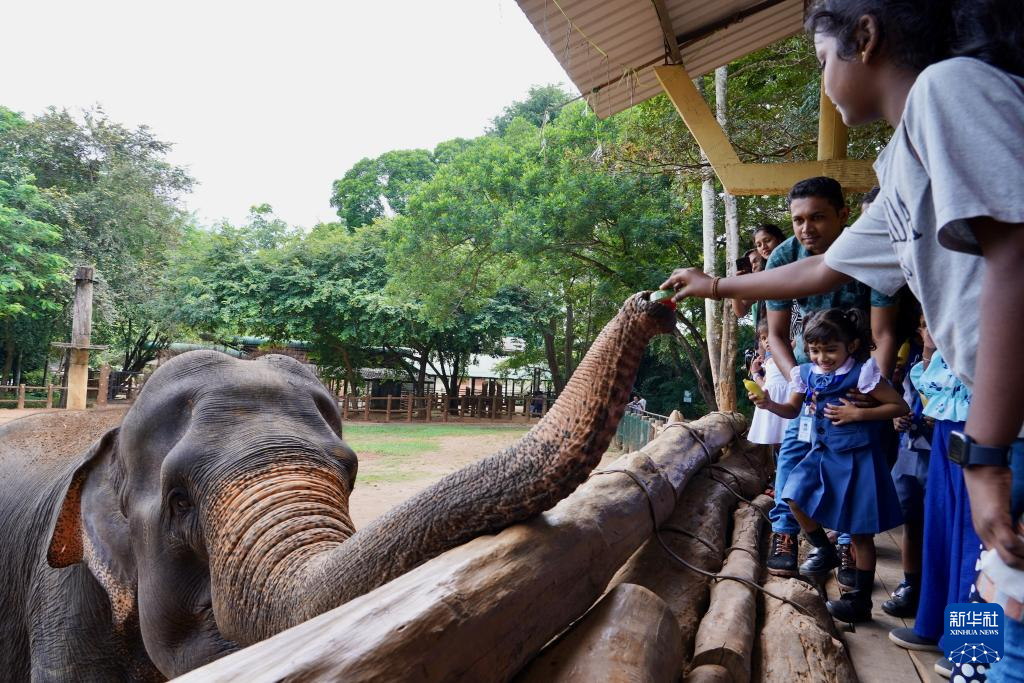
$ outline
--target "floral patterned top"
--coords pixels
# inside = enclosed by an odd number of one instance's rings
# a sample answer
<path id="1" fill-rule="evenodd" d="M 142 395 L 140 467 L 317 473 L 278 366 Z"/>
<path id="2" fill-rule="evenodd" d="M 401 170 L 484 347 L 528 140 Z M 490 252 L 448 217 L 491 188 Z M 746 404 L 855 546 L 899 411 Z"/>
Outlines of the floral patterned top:
<path id="1" fill-rule="evenodd" d="M 916 363 L 911 370 L 910 377 L 915 387 L 922 396 L 925 402 L 922 415 L 938 420 L 962 422 L 967 420 L 972 395 L 971 390 L 955 376 L 943 358 L 940 352 L 936 349 L 926 370 L 923 362 Z"/>

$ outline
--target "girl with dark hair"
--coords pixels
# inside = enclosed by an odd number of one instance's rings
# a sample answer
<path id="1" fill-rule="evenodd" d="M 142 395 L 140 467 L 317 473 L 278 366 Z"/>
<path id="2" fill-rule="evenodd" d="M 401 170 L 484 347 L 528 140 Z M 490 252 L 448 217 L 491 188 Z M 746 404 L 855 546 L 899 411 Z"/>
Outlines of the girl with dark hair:
<path id="1" fill-rule="evenodd" d="M 856 558 L 854 589 L 827 603 L 828 611 L 838 620 L 850 623 L 870 621 L 875 564 L 874 535 L 902 524 L 900 506 L 879 437 L 879 422 L 904 415 L 910 410 L 903 398 L 882 376 L 877 365 L 869 356 L 871 348 L 870 332 L 863 324 L 863 314 L 855 308 L 845 312 L 834 308 L 816 312 L 804 326 L 804 342 L 811 362 L 794 368 L 790 379 L 788 400 L 782 403 L 748 394 L 756 406 L 785 418 L 800 420 L 799 440 L 805 453 L 791 471 L 783 487 L 776 495 L 789 504 L 795 518 L 814 548 L 799 571 L 804 575 L 817 579 L 840 565 L 840 559 L 824 528 L 851 534 Z M 853 388 L 872 397 L 879 405 L 862 409 L 843 397 Z"/>
<path id="2" fill-rule="evenodd" d="M 770 223 L 763 223 L 756 228 L 753 234 L 754 249 L 748 251 L 744 256 L 750 260 L 751 268 L 745 273 L 757 273 L 763 270 L 772 252 L 786 239 L 784 234 L 778 226 Z M 766 308 L 763 301 L 755 299 L 737 299 L 732 299 L 732 307 L 737 317 L 743 317 L 753 309 L 753 321 L 755 325 L 765 319 Z M 760 267 L 756 266 L 759 259 Z"/>
<path id="3" fill-rule="evenodd" d="M 1024 363 L 1019 362 L 1019 342 L 1024 311 L 1024 98 L 1024 15 L 1020 0 L 822 0 L 809 9 L 807 22 L 823 72 L 823 87 L 849 126 L 885 118 L 896 131 L 874 165 L 882 191 L 867 212 L 837 239 L 826 254 L 740 278 L 712 279 L 696 269 L 679 269 L 662 285 L 680 290 L 676 297 L 797 297 L 830 290 L 853 278 L 891 294 L 906 282 L 921 303 L 932 336 L 952 371 L 974 392 L 965 430 L 950 435 L 950 453 L 963 468 L 975 528 L 988 551 L 982 562 L 983 584 L 999 598 L 1007 616 L 1004 657 L 989 671 L 989 681 L 1024 680 L 1024 606 L 1016 596 L 1024 595 L 1024 540 L 1015 524 L 1024 511 L 1024 401 L 1010 400 L 1024 385 Z"/>
<path id="4" fill-rule="evenodd" d="M 785 235 L 781 229 L 776 225 L 771 223 L 763 223 L 756 228 L 753 234 L 753 239 L 754 247 L 765 261 L 769 258 L 774 249 L 786 239 Z"/>

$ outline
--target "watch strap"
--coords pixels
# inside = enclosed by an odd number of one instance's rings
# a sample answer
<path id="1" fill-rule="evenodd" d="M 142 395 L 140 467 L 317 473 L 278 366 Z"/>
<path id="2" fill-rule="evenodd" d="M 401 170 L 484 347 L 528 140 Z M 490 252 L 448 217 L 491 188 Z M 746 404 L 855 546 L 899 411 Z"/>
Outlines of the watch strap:
<path id="1" fill-rule="evenodd" d="M 983 446 L 976 443 L 970 443 L 967 453 L 965 466 L 982 465 L 1008 466 L 1009 462 L 1009 447 L 1001 447 Z"/>

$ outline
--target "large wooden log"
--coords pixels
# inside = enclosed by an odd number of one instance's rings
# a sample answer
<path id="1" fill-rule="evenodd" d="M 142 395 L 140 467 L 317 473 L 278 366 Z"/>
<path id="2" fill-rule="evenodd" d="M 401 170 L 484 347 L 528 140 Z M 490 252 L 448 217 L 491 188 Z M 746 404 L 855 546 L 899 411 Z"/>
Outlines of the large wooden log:
<path id="1" fill-rule="evenodd" d="M 844 646 L 835 636 L 834 624 L 817 592 L 807 584 L 797 579 L 770 577 L 764 586 L 768 591 L 794 601 L 814 616 L 807 616 L 788 604 L 763 594 L 765 620 L 760 635 L 760 680 L 767 682 L 806 683 L 856 683 L 857 678 Z"/>
<path id="2" fill-rule="evenodd" d="M 720 482 L 724 482 L 745 498 L 752 498 L 763 491 L 772 471 L 771 460 L 764 448 L 746 444 L 734 447 L 719 463 L 733 474 L 715 468 L 694 478 L 684 491 L 673 514 L 661 528 L 661 538 L 673 552 L 691 564 L 707 572 L 718 572 L 721 568 L 732 511 L 738 503 L 737 497 Z M 709 578 L 682 566 L 669 555 L 653 536 L 622 568 L 612 581 L 633 583 L 647 587 L 664 599 L 679 621 L 686 662 L 692 658 L 694 639 L 701 618 L 708 606 Z"/>
<path id="3" fill-rule="evenodd" d="M 684 683 L 731 683 L 733 679 L 728 669 L 722 666 L 709 664 L 696 667 L 689 671 L 684 678 Z"/>
<path id="4" fill-rule="evenodd" d="M 432 560 L 372 592 L 269 639 L 185 675 L 182 682 L 311 680 L 378 681 L 508 681 L 547 643 L 594 604 L 617 569 L 653 531 L 652 512 L 658 525 L 672 514 L 679 492 L 707 460 L 690 431 L 701 434 L 713 457 L 746 426 L 742 415 L 715 413 L 689 424 L 670 427 L 644 450 L 613 462 L 610 469 L 627 470 L 643 482 L 651 498 L 627 475 L 618 473 L 594 476 L 554 508 L 526 524 L 514 525 L 495 536 L 478 538 Z"/>
<path id="5" fill-rule="evenodd" d="M 757 630 L 757 602 L 754 587 L 737 581 L 723 580 L 715 583 L 711 588 L 709 609 L 701 621 L 696 637 L 691 667 L 710 664 L 719 665 L 728 670 L 731 680 L 737 683 L 750 681 L 752 651 Z M 765 523 L 764 516 L 774 503 L 772 498 L 763 495 L 754 500 L 754 505 L 740 504 L 733 516 L 733 530 L 730 549 L 720 573 L 741 578 L 756 584 L 761 571 L 760 552 L 760 536 Z"/>
<path id="6" fill-rule="evenodd" d="M 630 584 L 619 584 L 558 641 L 547 648 L 514 680 L 518 683 L 591 683 L 597 681 L 605 683 L 674 683 L 683 658 L 678 625 L 675 618 L 663 600 L 645 588 Z"/>

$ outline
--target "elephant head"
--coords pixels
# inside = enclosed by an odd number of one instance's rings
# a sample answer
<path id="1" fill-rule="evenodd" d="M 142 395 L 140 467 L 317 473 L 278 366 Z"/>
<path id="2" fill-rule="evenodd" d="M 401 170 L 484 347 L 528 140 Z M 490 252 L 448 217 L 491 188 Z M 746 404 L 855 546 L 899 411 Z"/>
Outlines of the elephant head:
<path id="1" fill-rule="evenodd" d="M 214 352 L 196 351 L 178 356 L 155 371 L 121 425 L 96 443 L 74 475 L 54 524 L 48 559 L 53 567 L 85 562 L 108 594 L 117 627 L 138 629 L 149 657 L 164 676 L 177 676 L 237 648 L 270 636 L 365 593 L 454 546 L 541 513 L 576 488 L 601 458 L 621 416 L 643 351 L 652 336 L 674 329 L 674 313 L 643 294 L 633 295 L 597 339 L 548 415 L 511 447 L 453 473 L 356 532 L 347 509 L 356 478 L 358 459 L 343 439 L 337 401 L 302 364 L 284 356 L 267 356 L 247 362 Z"/>

